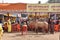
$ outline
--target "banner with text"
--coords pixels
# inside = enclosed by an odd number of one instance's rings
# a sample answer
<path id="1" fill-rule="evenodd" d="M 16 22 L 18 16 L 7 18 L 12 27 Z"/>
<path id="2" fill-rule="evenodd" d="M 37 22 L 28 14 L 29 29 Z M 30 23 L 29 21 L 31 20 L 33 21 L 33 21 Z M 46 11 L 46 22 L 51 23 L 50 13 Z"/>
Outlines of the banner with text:
<path id="1" fill-rule="evenodd" d="M 60 3 L 52 3 L 50 4 L 27 4 L 27 12 L 60 12 Z"/>

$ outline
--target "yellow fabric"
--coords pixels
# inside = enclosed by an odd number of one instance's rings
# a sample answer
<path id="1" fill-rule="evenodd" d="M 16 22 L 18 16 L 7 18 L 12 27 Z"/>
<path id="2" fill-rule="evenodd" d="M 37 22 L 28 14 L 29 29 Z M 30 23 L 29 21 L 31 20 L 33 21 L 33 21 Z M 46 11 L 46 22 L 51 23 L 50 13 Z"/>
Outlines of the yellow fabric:
<path id="1" fill-rule="evenodd" d="M 2 30 L 1 26 L 0 28 L 0 32 Z"/>
<path id="2" fill-rule="evenodd" d="M 9 32 L 11 32 L 11 23 L 9 19 L 7 23 L 8 31 Z"/>
<path id="3" fill-rule="evenodd" d="M 3 30 L 2 27 L 1 23 L 0 26 L 0 31 Z"/>
<path id="4" fill-rule="evenodd" d="M 0 40 L 2 40 L 3 33 L 3 29 L 1 32 L 0 30 Z"/>
<path id="5" fill-rule="evenodd" d="M 2 40 L 3 30 L 1 23 L 0 26 L 0 40 Z"/>

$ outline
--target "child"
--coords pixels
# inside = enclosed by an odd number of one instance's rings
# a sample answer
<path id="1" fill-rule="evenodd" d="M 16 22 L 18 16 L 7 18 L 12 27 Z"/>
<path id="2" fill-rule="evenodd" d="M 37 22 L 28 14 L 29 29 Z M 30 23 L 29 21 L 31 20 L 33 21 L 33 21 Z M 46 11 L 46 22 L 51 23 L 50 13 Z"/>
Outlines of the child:
<path id="1" fill-rule="evenodd" d="M 7 32 L 8 30 L 7 23 L 6 23 L 2 26 L 4 26 L 4 32 Z"/>
<path id="2" fill-rule="evenodd" d="M 24 24 L 22 27 L 22 36 L 24 32 L 25 33 L 27 34 L 27 25 L 25 21 Z"/>

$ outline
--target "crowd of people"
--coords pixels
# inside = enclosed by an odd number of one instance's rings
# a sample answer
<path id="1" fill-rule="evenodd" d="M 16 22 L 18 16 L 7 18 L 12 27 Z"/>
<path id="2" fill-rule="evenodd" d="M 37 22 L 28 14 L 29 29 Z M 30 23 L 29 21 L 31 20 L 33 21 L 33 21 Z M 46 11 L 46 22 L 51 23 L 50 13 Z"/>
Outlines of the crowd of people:
<path id="1" fill-rule="evenodd" d="M 54 31 L 60 31 L 60 20 L 56 20 L 50 19 L 47 21 L 46 21 L 48 24 L 48 31 L 51 31 L 49 32 L 54 33 Z M 18 32 L 22 31 L 20 30 L 25 31 L 29 30 L 29 26 L 28 28 L 30 21 L 30 20 L 26 20 L 28 21 L 23 21 L 21 22 L 17 21 L 16 24 L 16 28 Z M 9 22 L 4 24 L 5 27 L 3 28 L 5 32 L 6 31 L 11 32 L 12 28 L 11 30 L 11 26 L 12 24 Z M 9 26 L 10 26 L 10 27 L 6 27 Z M 34 20 L 35 20 L 35 19 L 34 18 Z M 10 20 L 9 19 L 9 21 L 10 21 Z M 31 20 L 31 21 L 32 21 L 33 20 Z M 34 26 L 33 25 L 33 27 L 34 27 Z M 23 33 L 24 32 L 22 32 L 22 33 Z"/>
<path id="2" fill-rule="evenodd" d="M 49 19 L 48 22 L 49 31 L 52 33 L 54 33 L 55 30 L 57 32 L 60 31 L 60 18 L 59 20 Z"/>
<path id="3" fill-rule="evenodd" d="M 49 19 L 50 20 L 46 21 L 48 24 L 48 31 L 53 34 L 54 34 L 55 30 L 56 32 L 60 31 L 60 18 L 59 20 Z M 23 34 L 27 34 L 29 27 L 28 28 L 30 21 L 28 20 L 26 21 L 22 21 L 20 24 L 18 20 L 16 23 L 16 28 L 19 33 L 20 31 L 23 36 Z M 0 27 L 0 35 L 1 37 L 3 33 L 3 29 L 5 31 L 11 32 L 11 25 L 12 25 L 9 19 L 7 23 L 6 22 L 4 26 L 6 26 L 4 28 Z M 9 27 L 7 27 L 8 24 Z M 34 27 L 33 25 L 32 27 Z M 35 20 L 35 19 L 34 18 L 34 20 Z M 32 21 L 32 20 L 31 19 L 31 21 Z M 22 25 L 21 26 L 21 24 L 22 24 Z M 1 25 L 0 24 L 0 26 L 1 26 Z M 7 31 L 7 29 L 8 29 L 8 30 Z"/>

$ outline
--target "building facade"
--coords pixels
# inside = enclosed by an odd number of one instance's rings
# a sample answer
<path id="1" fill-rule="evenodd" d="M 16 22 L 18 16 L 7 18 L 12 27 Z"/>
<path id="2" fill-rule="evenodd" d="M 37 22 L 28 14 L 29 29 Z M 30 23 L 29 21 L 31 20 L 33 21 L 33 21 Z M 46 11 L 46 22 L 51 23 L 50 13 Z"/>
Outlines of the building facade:
<path id="1" fill-rule="evenodd" d="M 60 0 L 49 0 L 48 3 L 60 3 Z"/>

